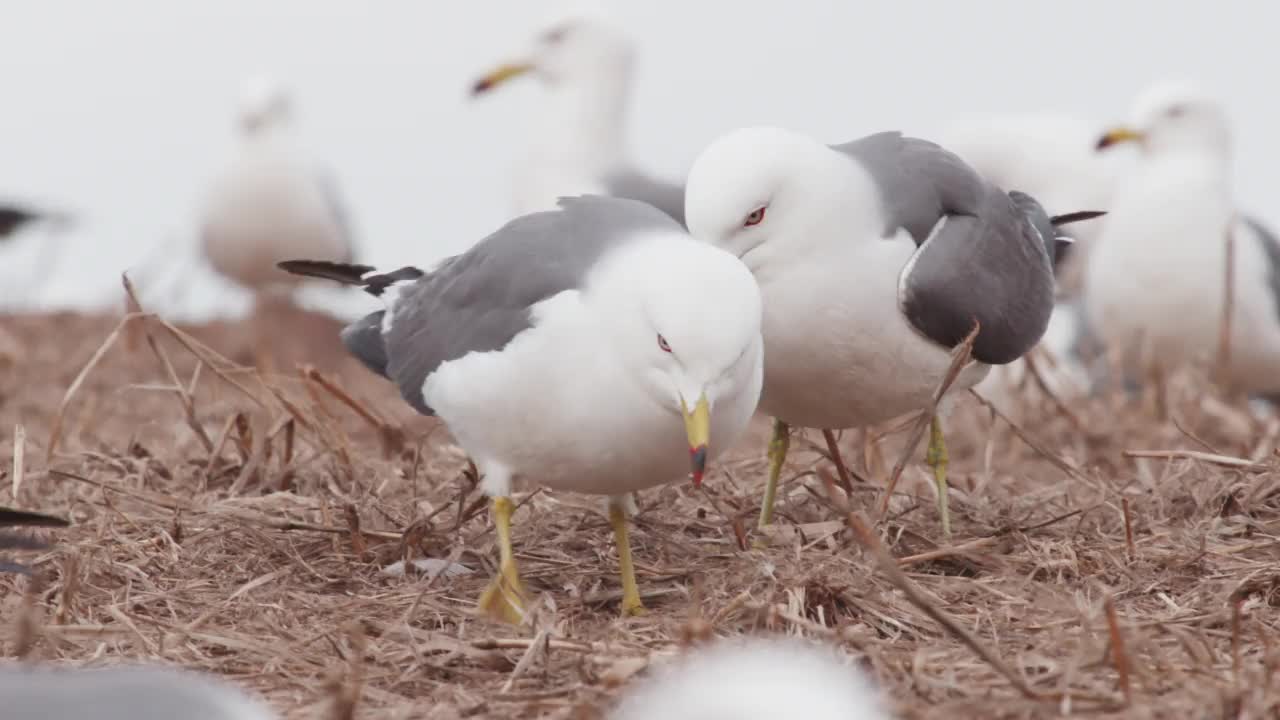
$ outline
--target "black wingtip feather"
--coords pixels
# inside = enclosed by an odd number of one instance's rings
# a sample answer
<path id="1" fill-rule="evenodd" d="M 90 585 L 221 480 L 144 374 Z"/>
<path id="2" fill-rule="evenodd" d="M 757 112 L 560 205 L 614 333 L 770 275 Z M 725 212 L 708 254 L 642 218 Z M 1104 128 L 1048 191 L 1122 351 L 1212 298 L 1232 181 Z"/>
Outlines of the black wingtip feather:
<path id="1" fill-rule="evenodd" d="M 423 277 L 425 273 L 416 267 L 406 266 L 389 273 L 370 275 L 376 268 L 364 265 L 323 261 L 301 260 L 290 260 L 277 263 L 277 267 L 292 274 L 332 280 L 343 284 L 363 287 L 369 293 L 378 297 L 389 287 L 401 281 L 411 281 Z"/>
<path id="2" fill-rule="evenodd" d="M 364 276 L 376 269 L 372 266 L 324 261 L 302 260 L 290 260 L 277 263 L 277 267 L 285 271 L 296 275 L 326 279 L 349 285 L 364 285 Z"/>
<path id="3" fill-rule="evenodd" d="M 0 507 L 0 527 L 67 527 L 70 523 L 65 519 L 45 514 L 4 507 Z M 48 548 L 49 544 L 40 540 L 8 532 L 0 532 L 0 549 L 11 550 L 42 550 Z M 28 574 L 32 571 L 27 566 L 4 559 L 0 559 L 0 572 Z"/>
<path id="4" fill-rule="evenodd" d="M 65 527 L 69 526 L 69 521 L 55 516 L 9 508 L 0 507 L 0 526 L 7 527 L 29 526 L 34 527 Z"/>
<path id="5" fill-rule="evenodd" d="M 1097 218 L 1106 215 L 1107 211 L 1078 211 L 1054 216 L 1050 217 L 1050 223 L 1055 227 Z"/>

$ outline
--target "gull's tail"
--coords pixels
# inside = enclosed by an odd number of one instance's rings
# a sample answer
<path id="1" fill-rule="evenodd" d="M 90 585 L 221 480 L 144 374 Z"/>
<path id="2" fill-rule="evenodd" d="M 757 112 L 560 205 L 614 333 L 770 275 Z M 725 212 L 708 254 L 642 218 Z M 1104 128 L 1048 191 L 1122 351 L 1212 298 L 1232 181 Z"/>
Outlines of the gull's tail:
<path id="1" fill-rule="evenodd" d="M 394 308 L 402 290 L 424 276 L 424 271 L 408 265 L 389 273 L 379 274 L 374 267 L 365 265 L 305 260 L 291 260 L 278 263 L 279 268 L 292 274 L 331 280 L 347 285 L 359 287 L 383 301 L 386 309 L 368 315 L 346 326 L 339 335 L 345 347 L 370 370 L 387 377 L 388 358 L 383 333 L 389 327 L 388 316 L 394 314 Z"/>
<path id="2" fill-rule="evenodd" d="M 1105 211 L 1082 211 L 1050 216 L 1039 202 L 1028 194 L 1016 190 L 1007 192 L 1014 205 L 1027 219 L 1042 237 L 1046 251 L 1053 267 L 1056 272 L 1069 254 L 1069 249 L 1076 240 L 1060 230 L 1061 226 L 1095 218 L 1105 215 Z"/>

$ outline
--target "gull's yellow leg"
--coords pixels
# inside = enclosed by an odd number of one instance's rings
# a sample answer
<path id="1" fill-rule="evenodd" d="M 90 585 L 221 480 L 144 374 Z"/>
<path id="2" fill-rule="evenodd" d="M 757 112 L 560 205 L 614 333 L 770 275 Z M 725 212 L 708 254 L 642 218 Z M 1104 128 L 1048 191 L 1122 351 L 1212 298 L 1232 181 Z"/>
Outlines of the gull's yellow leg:
<path id="1" fill-rule="evenodd" d="M 762 531 L 771 524 L 777 489 L 782 469 L 789 447 L 789 426 L 784 422 L 775 418 L 773 426 L 773 433 L 768 446 L 769 473 L 757 526 L 758 530 Z"/>
<path id="2" fill-rule="evenodd" d="M 511 519 L 515 509 L 514 503 L 510 497 L 500 496 L 494 498 L 493 511 L 498 539 L 500 558 L 499 571 L 481 596 L 478 605 L 484 613 L 496 619 L 513 624 L 519 624 L 524 616 L 526 593 L 520 580 L 514 557 L 511 539 Z"/>
<path id="3" fill-rule="evenodd" d="M 610 521 L 614 531 L 619 557 L 619 565 L 623 594 L 621 605 L 621 612 L 624 617 L 642 615 L 645 610 L 639 594 L 630 547 L 626 512 L 623 506 L 611 502 L 609 508 Z"/>
<path id="4" fill-rule="evenodd" d="M 930 441 L 926 457 L 926 461 L 933 471 L 938 494 L 938 506 L 942 524 L 943 536 L 949 540 L 951 536 L 951 530 L 947 486 L 948 455 L 940 421 L 936 416 L 931 420 L 930 433 Z"/>

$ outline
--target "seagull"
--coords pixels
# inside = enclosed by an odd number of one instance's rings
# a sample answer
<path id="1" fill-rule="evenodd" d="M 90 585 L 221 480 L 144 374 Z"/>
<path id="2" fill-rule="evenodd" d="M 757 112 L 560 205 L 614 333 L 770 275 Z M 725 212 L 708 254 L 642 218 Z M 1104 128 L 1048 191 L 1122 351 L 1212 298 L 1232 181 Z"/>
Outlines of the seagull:
<path id="1" fill-rule="evenodd" d="M 80 718 L 99 720 L 172 720 L 177 717 L 192 720 L 277 720 L 278 716 L 259 701 L 233 685 L 190 672 L 159 667 L 137 666 L 96 669 L 69 669 L 31 668 L 11 665 L 0 669 L 0 696 L 3 700 L 5 720 L 40 720 Z"/>
<path id="2" fill-rule="evenodd" d="M 46 514 L 5 507 L 0 507 L 0 529 L 16 527 L 66 527 L 70 523 L 64 519 Z M 0 530 L 0 550 L 40 550 L 48 548 L 48 544 L 38 540 L 9 532 Z M 30 574 L 30 567 L 0 559 L 0 572 Z"/>
<path id="3" fill-rule="evenodd" d="M 546 24 L 520 57 L 486 72 L 472 87 L 473 96 L 483 95 L 519 76 L 534 75 L 540 80 L 546 96 L 540 112 L 533 125 L 530 146 L 515 171 L 514 208 L 516 215 L 553 208 L 559 197 L 583 194 L 604 194 L 646 201 L 683 223 L 684 195 L 681 184 L 658 179 L 632 166 L 625 149 L 627 106 L 631 90 L 634 42 L 598 8 L 585 5 Z"/>
<path id="4" fill-rule="evenodd" d="M 756 276 L 764 299 L 765 379 L 759 407 L 775 418 L 768 483 L 759 521 L 761 531 L 770 523 L 778 479 L 787 450 L 790 424 L 829 430 L 872 425 L 928 406 L 952 363 L 951 352 L 978 326 L 971 362 L 953 382 L 952 391 L 973 387 L 993 366 L 1013 362 L 1034 346 L 1045 332 L 1055 300 L 1052 259 L 1066 238 L 1056 226 L 1096 215 L 1051 218 L 1029 194 L 1004 191 L 983 179 L 958 157 L 933 143 L 890 131 L 831 147 L 786 129 L 761 127 L 736 130 L 713 142 L 696 160 L 687 181 L 687 217 L 691 233 L 740 257 Z M 927 459 L 934 472 L 943 534 L 951 535 L 946 486 L 947 456 L 939 420 L 933 418 Z"/>
<path id="5" fill-rule="evenodd" d="M 200 232 L 205 256 L 218 273 L 261 297 L 267 294 L 293 291 L 300 279 L 274 270 L 277 261 L 302 256 L 337 262 L 350 262 L 353 258 L 353 246 L 347 214 L 341 204 L 332 175 L 302 153 L 295 143 L 293 104 L 289 92 L 278 82 L 263 75 L 249 79 L 242 90 L 239 119 L 240 153 L 212 184 Z"/>
<path id="6" fill-rule="evenodd" d="M 1089 326 L 1102 346 L 1118 352 L 1129 376 L 1147 370 L 1168 371 L 1182 365 L 1220 360 L 1221 330 L 1225 316 L 1228 238 L 1233 253 L 1229 356 L 1222 378 L 1234 389 L 1260 395 L 1280 395 L 1280 240 L 1256 219 L 1239 213 L 1231 187 L 1232 136 L 1225 108 L 1199 88 L 1184 83 L 1162 82 L 1147 89 L 1134 100 L 1131 124 L 1108 131 L 1096 143 L 1100 151 L 1126 142 L 1140 145 L 1140 163 L 1120 187 L 1103 234 L 1090 256 L 1085 276 L 1085 301 Z"/>
<path id="7" fill-rule="evenodd" d="M 280 264 L 287 271 L 360 286 L 384 302 L 385 307 L 342 330 L 343 344 L 371 370 L 391 380 L 418 413 L 440 416 L 481 473 L 483 492 L 492 497 L 501 569 L 480 600 L 480 609 L 500 619 L 518 623 L 526 606 L 511 543 L 512 490 L 517 481 L 608 497 L 609 515 L 618 546 L 625 616 L 643 612 L 632 564 L 625 517 L 635 510 L 631 492 L 674 480 L 691 468 L 694 485 L 700 484 L 708 458 L 740 437 L 755 410 L 762 380 L 761 300 L 751 272 L 733 255 L 690 238 L 679 224 L 649 204 L 622 198 L 587 196 L 562 199 L 557 209 L 517 217 L 464 253 L 425 271 L 410 266 L 380 275 L 368 266 L 300 261 Z"/>
<path id="8" fill-rule="evenodd" d="M 891 717 L 877 688 L 832 647 L 784 635 L 717 640 L 707 647 L 693 649 L 624 689 L 622 699 L 607 720 L 704 720 L 710 718 L 738 718 L 742 720 L 774 720 L 778 718 L 802 718 L 806 720 L 887 720 Z"/>

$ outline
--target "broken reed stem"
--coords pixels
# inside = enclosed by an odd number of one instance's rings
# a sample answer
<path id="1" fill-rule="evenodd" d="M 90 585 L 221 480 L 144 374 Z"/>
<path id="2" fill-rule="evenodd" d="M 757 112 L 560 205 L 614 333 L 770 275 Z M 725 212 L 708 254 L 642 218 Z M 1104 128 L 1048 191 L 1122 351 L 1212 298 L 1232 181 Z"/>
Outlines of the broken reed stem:
<path id="1" fill-rule="evenodd" d="M 1054 453 L 1032 438 L 1018 425 L 975 389 L 971 388 L 969 393 L 977 399 L 980 403 L 1009 427 L 1019 439 L 1034 451 L 1069 476 L 1091 485 L 1095 484 L 1089 478 L 1069 464 L 1060 456 Z"/>
<path id="2" fill-rule="evenodd" d="M 894 468 L 887 484 L 878 509 L 879 520 L 883 520 L 887 516 L 890 501 L 907 463 L 915 451 L 926 429 L 935 417 L 938 405 L 943 397 L 970 361 L 974 344 L 980 329 L 980 324 L 976 323 L 968 335 L 952 352 L 952 361 L 943 379 L 928 405 L 920 414 L 898 461 Z"/>
<path id="3" fill-rule="evenodd" d="M 1132 704 L 1132 694 L 1129 659 L 1121 631 L 1113 597 L 1109 593 L 1103 602 L 1108 626 L 1112 658 L 1118 674 L 1118 684 L 1123 696 L 1126 708 Z"/>
<path id="4" fill-rule="evenodd" d="M 60 442 L 66 412 L 72 400 L 90 374 L 117 341 L 128 324 L 137 319 L 148 317 L 147 313 L 127 313 L 117 324 L 104 340 L 75 378 L 65 393 L 52 423 L 46 454 L 46 463 L 51 462 Z"/>
<path id="5" fill-rule="evenodd" d="M 1026 698 L 1039 701 L 1047 699 L 1028 685 L 1025 679 L 1002 661 L 999 656 L 959 623 L 939 608 L 918 589 L 900 568 L 898 562 L 883 545 L 867 520 L 858 512 L 849 507 L 847 501 L 838 500 L 834 484 L 829 478 L 824 478 L 830 501 L 838 505 L 845 514 L 846 521 L 859 543 L 873 560 L 880 571 L 914 605 L 949 632 L 1003 676 Z"/>
<path id="6" fill-rule="evenodd" d="M 1242 622 L 1242 606 L 1245 598 L 1241 596 L 1234 599 L 1232 603 L 1232 620 L 1231 624 L 1232 642 L 1232 664 L 1233 680 L 1237 687 L 1241 684 L 1242 678 L 1241 638 Z"/>
<path id="7" fill-rule="evenodd" d="M 25 425 L 17 424 L 14 429 L 13 446 L 12 481 L 12 500 L 15 505 L 19 505 L 19 496 L 25 477 L 25 446 L 26 436 Z"/>
<path id="8" fill-rule="evenodd" d="M 1075 431 L 1083 435 L 1088 435 L 1088 431 L 1080 418 L 1050 386 L 1041 371 L 1037 360 L 1035 359 L 1037 348 L 1033 348 L 1023 358 L 1029 374 L 1042 393 L 1048 397 L 1059 413 L 1066 418 Z M 1047 352 L 1041 351 L 1048 357 Z"/>
<path id="9" fill-rule="evenodd" d="M 303 369 L 303 377 L 307 380 L 312 381 L 346 406 L 377 430 L 383 430 L 388 424 L 384 419 L 377 417 L 373 411 L 367 408 L 343 389 L 324 376 L 313 367 L 308 366 Z"/>
<path id="10" fill-rule="evenodd" d="M 182 382 L 168 356 L 156 341 L 145 320 L 140 320 L 144 337 L 149 348 L 167 375 L 182 407 L 185 421 L 201 443 L 208 454 L 212 452 L 214 444 L 196 417 L 194 400 Z M 133 306 L 141 308 L 132 284 L 126 273 L 122 273 L 121 280 L 125 291 Z"/>
<path id="11" fill-rule="evenodd" d="M 524 652 L 499 692 L 506 693 L 511 692 L 514 688 L 515 684 L 532 666 L 537 656 L 541 655 L 545 658 L 549 651 L 548 643 L 550 635 L 550 630 L 543 628 L 537 635 L 533 641 Z"/>
<path id="12" fill-rule="evenodd" d="M 1134 541 L 1130 508 L 1129 503 L 1127 498 L 1121 498 L 1121 504 L 1125 530 L 1126 547 L 1129 559 L 1132 560 L 1136 558 L 1136 547 Z"/>
<path id="13" fill-rule="evenodd" d="M 841 454 L 839 450 L 837 441 L 834 431 L 830 429 L 823 429 L 822 432 L 831 459 L 836 468 L 841 486 L 847 493 L 853 493 L 853 487 L 849 472 L 845 465 Z"/>
<path id="14" fill-rule="evenodd" d="M 1187 459 L 1200 461 L 1223 466 L 1263 472 L 1275 469 L 1265 464 L 1255 463 L 1246 459 L 1198 451 L 1186 450 L 1153 451 L 1145 450 L 1124 450 L 1122 456 L 1130 458 Z"/>
<path id="15" fill-rule="evenodd" d="M 1231 344 L 1232 322 L 1235 300 L 1235 279 L 1234 275 L 1235 243 L 1234 225 L 1237 219 L 1233 216 L 1228 223 L 1225 235 L 1225 258 L 1222 315 L 1222 320 L 1219 330 L 1218 365 L 1219 381 L 1225 386 L 1229 385 L 1228 374 L 1231 359 Z"/>

